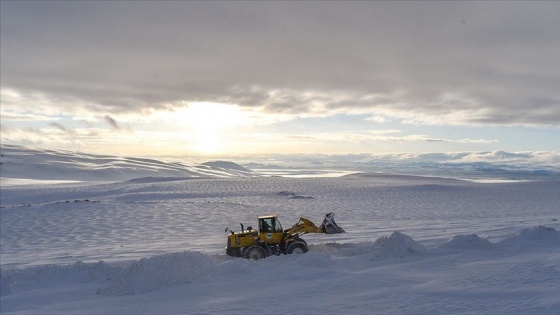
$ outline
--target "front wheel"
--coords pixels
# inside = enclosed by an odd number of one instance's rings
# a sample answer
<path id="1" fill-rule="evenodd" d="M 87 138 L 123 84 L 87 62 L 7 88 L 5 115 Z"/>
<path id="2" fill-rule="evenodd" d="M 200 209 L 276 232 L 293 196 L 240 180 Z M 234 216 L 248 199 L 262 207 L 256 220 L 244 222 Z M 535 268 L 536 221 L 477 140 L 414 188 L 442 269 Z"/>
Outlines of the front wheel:
<path id="1" fill-rule="evenodd" d="M 308 252 L 308 248 L 306 244 L 302 242 L 293 242 L 293 243 L 289 245 L 286 252 L 288 253 L 286 254 L 303 254 L 307 252 Z"/>
<path id="2" fill-rule="evenodd" d="M 244 253 L 244 258 L 249 259 L 257 260 L 262 259 L 267 257 L 265 250 L 260 246 L 256 245 L 253 245 L 246 249 Z"/>

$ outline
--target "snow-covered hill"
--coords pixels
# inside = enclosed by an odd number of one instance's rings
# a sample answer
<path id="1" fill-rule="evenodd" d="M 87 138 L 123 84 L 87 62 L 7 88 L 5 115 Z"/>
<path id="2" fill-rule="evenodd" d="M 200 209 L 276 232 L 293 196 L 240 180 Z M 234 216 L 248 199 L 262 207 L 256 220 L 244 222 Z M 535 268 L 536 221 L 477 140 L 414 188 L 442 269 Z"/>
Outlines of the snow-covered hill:
<path id="1" fill-rule="evenodd" d="M 252 171 L 232 162 L 209 162 L 201 164 L 194 164 L 186 162 L 173 162 L 147 158 L 123 157 L 89 154 L 66 151 L 48 150 L 9 145 L 2 145 L 0 151 L 2 156 L 0 170 L 2 179 L 21 179 L 18 181 L 10 181 L 23 183 L 22 179 L 27 180 L 60 180 L 83 181 L 120 181 L 146 177 L 221 177 L 244 176 L 257 176 Z"/>

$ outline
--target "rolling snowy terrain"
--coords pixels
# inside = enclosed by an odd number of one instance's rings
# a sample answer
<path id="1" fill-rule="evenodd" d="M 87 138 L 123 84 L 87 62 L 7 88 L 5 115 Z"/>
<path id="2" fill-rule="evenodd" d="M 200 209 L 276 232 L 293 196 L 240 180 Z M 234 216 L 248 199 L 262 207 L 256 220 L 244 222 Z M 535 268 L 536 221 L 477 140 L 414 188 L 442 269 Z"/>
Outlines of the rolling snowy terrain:
<path id="1" fill-rule="evenodd" d="M 230 162 L 196 164 L 40 150 L 11 146 L 2 146 L 0 213 L 1 314 L 212 314 L 225 312 L 236 314 L 266 310 L 271 312 L 345 314 L 559 314 L 560 304 L 560 181 L 547 175 L 546 180 L 481 182 L 437 177 L 363 173 L 334 177 L 268 177 Z M 304 236 L 311 245 L 308 254 L 271 257 L 257 262 L 225 256 L 226 226 L 238 231 L 240 224 L 255 225 L 257 215 L 275 213 L 287 228 L 303 216 L 319 224 L 327 212 L 335 212 L 337 223 L 346 230 L 345 234 Z"/>

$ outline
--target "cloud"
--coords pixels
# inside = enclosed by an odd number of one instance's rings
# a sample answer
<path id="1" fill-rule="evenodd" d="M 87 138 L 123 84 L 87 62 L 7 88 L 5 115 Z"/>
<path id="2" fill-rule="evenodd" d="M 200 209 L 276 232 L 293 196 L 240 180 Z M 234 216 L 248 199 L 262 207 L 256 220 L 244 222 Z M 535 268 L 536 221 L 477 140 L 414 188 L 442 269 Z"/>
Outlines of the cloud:
<path id="1" fill-rule="evenodd" d="M 116 119 L 114 119 L 108 115 L 105 115 L 104 118 L 107 123 L 114 129 L 116 130 L 120 130 L 121 128 L 115 120 Z"/>
<path id="2" fill-rule="evenodd" d="M 51 122 L 50 124 L 49 122 L 49 126 L 53 127 L 61 131 L 66 134 L 71 135 L 75 135 L 77 134 L 75 130 L 73 129 L 68 128 L 59 123 L 55 122 Z"/>
<path id="3" fill-rule="evenodd" d="M 47 116 L 39 115 L 35 114 L 17 113 L 6 112 L 2 111 L 0 115 L 2 120 L 7 121 L 46 121 L 51 120 L 54 118 Z"/>
<path id="4" fill-rule="evenodd" d="M 557 92 L 560 81 L 559 2 L 354 2 L 350 3 L 284 2 L 168 2 L 2 2 L 1 12 L 2 86 L 24 96 L 40 94 L 45 96 L 53 112 L 133 113 L 142 114 L 179 107 L 182 102 L 212 102 L 234 104 L 268 113 L 298 116 L 325 116 L 346 113 L 370 114 L 379 121 L 384 117 L 414 124 L 507 125 L 560 126 L 560 97 Z M 14 100 L 14 106 L 22 106 L 22 98 Z"/>
<path id="5" fill-rule="evenodd" d="M 431 142 L 471 144 L 497 144 L 498 140 L 480 139 L 454 139 L 436 138 L 425 135 L 388 135 L 401 132 L 398 130 L 376 130 L 364 133 L 354 132 L 319 133 L 311 134 L 258 134 L 253 136 L 262 140 L 277 141 L 308 142 L 348 142 L 359 143 L 382 142 L 401 143 L 406 142 L 410 143 L 415 142 Z"/>
<path id="6" fill-rule="evenodd" d="M 495 150 L 493 151 L 457 152 L 440 153 L 436 152 L 430 153 L 405 153 L 383 154 L 374 154 L 370 156 L 372 161 L 388 161 L 399 162 L 397 161 L 414 162 L 450 163 L 459 164 L 465 163 L 469 164 L 484 163 L 515 165 L 527 167 L 534 166 L 542 167 L 547 166 L 560 168 L 560 151 L 538 151 L 512 152 L 501 150 Z"/>
<path id="7" fill-rule="evenodd" d="M 117 131 L 121 131 L 132 132 L 132 130 L 128 125 L 126 128 L 122 128 L 117 122 L 115 119 L 108 115 L 106 115 L 102 118 L 109 124 L 113 130 Z"/>
<path id="8" fill-rule="evenodd" d="M 378 123 L 382 123 L 386 121 L 386 118 L 383 116 L 377 115 L 373 115 L 375 116 L 371 116 L 365 119 L 368 121 L 376 122 Z"/>
<path id="9" fill-rule="evenodd" d="M 47 145 L 51 144 L 64 145 L 75 145 L 84 146 L 83 142 L 79 140 L 79 134 L 72 132 L 70 132 L 65 128 L 57 123 L 53 123 L 52 128 L 35 128 L 31 127 L 21 128 L 17 128 L 6 126 L 2 126 L 2 143 L 6 144 L 9 143 L 14 143 L 30 145 Z"/>

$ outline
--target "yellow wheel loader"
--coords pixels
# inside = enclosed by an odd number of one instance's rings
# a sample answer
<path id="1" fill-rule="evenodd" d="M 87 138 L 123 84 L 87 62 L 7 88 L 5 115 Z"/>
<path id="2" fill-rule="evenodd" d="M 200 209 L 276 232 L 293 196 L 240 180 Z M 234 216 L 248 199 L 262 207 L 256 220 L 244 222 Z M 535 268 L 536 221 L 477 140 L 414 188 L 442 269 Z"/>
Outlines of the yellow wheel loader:
<path id="1" fill-rule="evenodd" d="M 302 254 L 308 251 L 307 243 L 299 236 L 309 233 L 316 233 L 335 234 L 346 232 L 334 222 L 334 213 L 326 214 L 322 224 L 318 227 L 308 219 L 302 217 L 298 222 L 289 229 L 283 230 L 282 226 L 276 215 L 258 216 L 258 231 L 249 226 L 245 229 L 242 223 L 240 232 L 235 232 L 226 227 L 225 232 L 230 232 L 227 241 L 226 254 L 230 256 L 258 260 L 272 255 L 289 254 Z"/>

